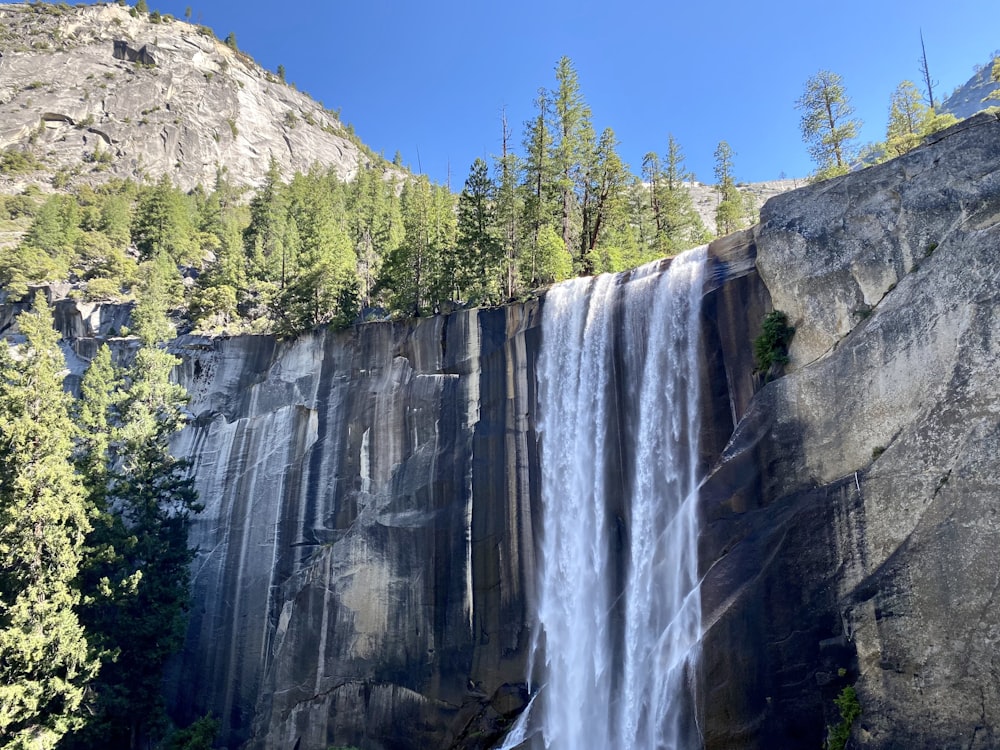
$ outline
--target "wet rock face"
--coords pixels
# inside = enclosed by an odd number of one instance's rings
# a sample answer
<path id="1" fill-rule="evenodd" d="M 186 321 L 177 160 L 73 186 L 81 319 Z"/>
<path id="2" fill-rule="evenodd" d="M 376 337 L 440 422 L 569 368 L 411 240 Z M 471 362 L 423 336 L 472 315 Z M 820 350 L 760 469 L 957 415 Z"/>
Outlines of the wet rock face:
<path id="1" fill-rule="evenodd" d="M 1000 562 L 1000 521 L 995 510 L 1000 472 L 1000 265 L 1000 120 L 986 115 L 940 134 L 937 142 L 888 164 L 772 200 L 754 233 L 759 273 L 777 308 L 786 310 L 797 329 L 791 372 L 754 395 L 703 491 L 703 608 L 707 628 L 701 677 L 706 748 L 816 747 L 823 740 L 826 725 L 840 721 L 832 700 L 846 684 L 856 684 L 862 710 L 853 739 L 860 748 L 995 746 L 1000 702 L 997 661 L 1000 614 L 993 601 Z"/>
<path id="2" fill-rule="evenodd" d="M 344 334 L 324 333 L 282 345 L 267 337 L 208 341 L 191 338 L 178 341 L 196 421 L 181 437 L 179 449 L 195 458 L 199 490 L 207 510 L 195 521 L 194 606 L 187 647 L 176 683 L 176 703 L 181 713 L 211 710 L 223 718 L 226 742 L 260 748 L 350 746 L 406 748 L 448 747 L 470 727 L 501 726 L 523 705 L 505 684 L 523 682 L 526 671 L 528 609 L 534 572 L 530 503 L 537 464 L 532 416 L 535 307 L 456 314 L 398 324 L 370 324 Z"/>

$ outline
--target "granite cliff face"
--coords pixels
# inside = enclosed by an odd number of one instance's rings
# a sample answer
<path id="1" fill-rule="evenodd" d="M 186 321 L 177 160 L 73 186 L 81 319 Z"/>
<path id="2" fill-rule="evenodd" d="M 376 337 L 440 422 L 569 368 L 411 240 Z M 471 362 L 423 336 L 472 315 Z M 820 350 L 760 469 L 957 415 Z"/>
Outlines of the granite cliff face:
<path id="1" fill-rule="evenodd" d="M 37 172 L 17 176 L 15 183 L 46 181 L 61 169 L 68 179 L 100 182 L 110 176 L 153 180 L 166 173 L 182 189 L 213 185 L 218 167 L 225 167 L 232 182 L 255 187 L 261 183 L 273 157 L 287 176 L 320 164 L 347 180 L 374 158 L 352 137 L 336 115 L 215 38 L 210 31 L 172 18 L 153 23 L 147 14 L 131 16 L 128 8 L 113 4 L 72 8 L 60 5 L 0 4 L 0 151 L 12 147 L 29 150 L 40 162 Z"/>
<path id="2" fill-rule="evenodd" d="M 786 310 L 797 329 L 789 374 L 765 386 L 737 415 L 734 435 L 703 486 L 703 604 L 706 629 L 701 683 L 707 748 L 816 747 L 825 725 L 839 722 L 832 700 L 846 684 L 856 684 L 862 713 L 853 737 L 860 748 L 996 746 L 1000 612 L 995 606 L 1000 528 L 997 520 L 1000 432 L 1000 305 L 1000 120 L 984 114 L 937 135 L 935 142 L 890 163 L 776 198 L 767 205 L 747 244 L 775 307 Z"/>
<path id="3" fill-rule="evenodd" d="M 177 688 L 177 707 L 198 712 L 209 708 L 224 718 L 224 735 L 232 747 L 247 740 L 250 747 L 481 747 L 523 706 L 534 553 L 531 507 L 537 463 L 532 420 L 535 305 L 390 324 L 370 324 L 345 334 L 323 333 L 282 345 L 269 338 L 178 341 L 186 360 L 184 376 L 194 395 L 195 423 L 184 431 L 179 447 L 195 459 L 199 489 L 207 507 L 191 534 L 200 551 L 194 565 L 195 610 Z"/>
<path id="4" fill-rule="evenodd" d="M 980 114 L 898 160 L 771 199 L 758 226 L 709 246 L 702 304 L 700 560 L 703 640 L 694 684 L 699 724 L 706 748 L 816 748 L 838 718 L 833 700 L 846 685 L 856 686 L 862 711 L 851 740 L 858 748 L 993 747 L 998 743 L 1000 609 L 994 603 L 1000 568 L 1000 458 L 1000 119 Z M 179 339 L 174 345 L 185 361 L 178 376 L 192 392 L 192 420 L 176 446 L 194 459 L 205 509 L 193 530 L 195 603 L 186 648 L 171 679 L 171 698 L 179 716 L 216 712 L 228 747 L 494 748 L 526 702 L 530 645 L 536 633 L 536 552 L 541 533 L 536 365 L 545 337 L 563 335 L 540 325 L 544 299 L 523 305 L 320 333 L 287 343 L 264 337 Z M 797 330 L 786 375 L 766 384 L 753 371 L 751 343 L 771 306 L 786 311 Z M 89 336 L 114 318 L 64 302 L 61 325 L 85 358 Z M 627 393 L 629 382 L 601 386 Z"/>

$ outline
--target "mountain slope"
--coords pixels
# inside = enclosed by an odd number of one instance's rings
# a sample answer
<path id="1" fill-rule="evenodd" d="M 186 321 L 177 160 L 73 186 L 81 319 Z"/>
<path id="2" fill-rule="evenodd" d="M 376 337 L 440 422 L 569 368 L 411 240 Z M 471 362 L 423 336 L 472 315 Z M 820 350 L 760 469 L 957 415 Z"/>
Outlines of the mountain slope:
<path id="1" fill-rule="evenodd" d="M 978 68 L 970 79 L 955 89 L 940 106 L 940 110 L 944 113 L 951 113 L 961 120 L 968 117 L 991 106 L 1000 105 L 1000 100 L 986 98 L 1000 90 L 1000 83 L 992 81 L 992 62 Z"/>
<path id="2" fill-rule="evenodd" d="M 342 178 L 351 178 L 360 164 L 376 159 L 329 110 L 261 68 L 246 55 L 218 41 L 208 29 L 154 14 L 131 16 L 128 7 L 116 5 L 75 7 L 46 5 L 0 4 L 0 151 L 27 150 L 40 163 L 36 169 L 0 176 L 10 184 L 57 178 L 56 182 L 103 181 L 107 176 L 153 179 L 166 172 L 182 188 L 213 184 L 218 166 L 228 167 L 230 180 L 249 185 L 259 184 L 273 157 L 287 176 L 317 164 L 334 169 Z"/>

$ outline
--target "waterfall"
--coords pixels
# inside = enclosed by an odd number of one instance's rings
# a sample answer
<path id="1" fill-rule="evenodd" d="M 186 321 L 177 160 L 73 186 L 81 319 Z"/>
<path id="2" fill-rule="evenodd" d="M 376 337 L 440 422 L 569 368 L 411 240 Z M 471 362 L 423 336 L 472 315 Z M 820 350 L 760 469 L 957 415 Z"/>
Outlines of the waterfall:
<path id="1" fill-rule="evenodd" d="M 655 263 L 630 273 L 574 280 L 552 287 L 544 301 L 538 383 L 543 508 L 538 615 L 540 625 L 533 679 L 542 685 L 535 712 L 541 746 L 555 750 L 687 750 L 701 746 L 691 698 L 692 666 L 697 656 L 701 625 L 697 567 L 698 329 L 705 249 L 699 248 L 674 259 L 665 272 Z"/>

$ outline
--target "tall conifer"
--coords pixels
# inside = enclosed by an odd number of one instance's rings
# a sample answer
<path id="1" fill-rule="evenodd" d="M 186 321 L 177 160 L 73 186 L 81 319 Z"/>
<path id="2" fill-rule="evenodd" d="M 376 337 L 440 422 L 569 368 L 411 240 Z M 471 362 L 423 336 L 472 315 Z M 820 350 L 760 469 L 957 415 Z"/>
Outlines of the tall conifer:
<path id="1" fill-rule="evenodd" d="M 74 585 L 83 552 L 84 538 L 90 527 L 84 489 L 72 466 L 72 426 L 68 396 L 62 386 L 65 364 L 48 306 L 38 294 L 35 314 L 22 314 L 18 321 L 26 341 L 13 353 L 6 343 L 0 343 L 0 739 L 3 748 L 52 748 L 64 734 L 81 723 L 80 709 L 85 687 L 98 668 L 75 610 L 81 598 Z"/>

